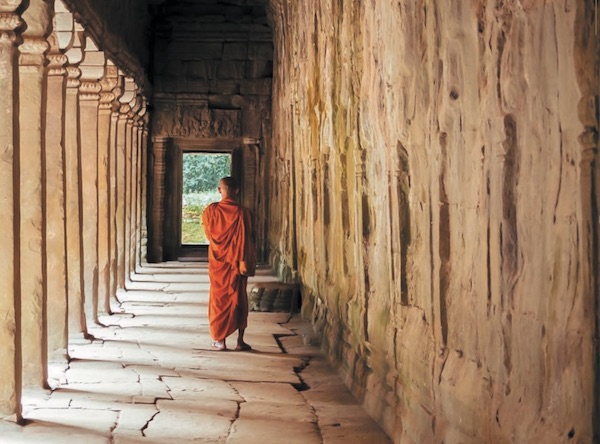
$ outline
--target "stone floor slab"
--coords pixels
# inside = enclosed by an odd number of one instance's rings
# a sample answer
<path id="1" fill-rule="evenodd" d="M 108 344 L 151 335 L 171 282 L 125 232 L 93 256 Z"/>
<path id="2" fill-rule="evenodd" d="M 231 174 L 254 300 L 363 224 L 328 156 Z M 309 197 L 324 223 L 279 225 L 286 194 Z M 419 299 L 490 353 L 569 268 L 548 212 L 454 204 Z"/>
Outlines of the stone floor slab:
<path id="1" fill-rule="evenodd" d="M 3 444 L 30 444 L 34 443 L 53 444 L 111 444 L 111 439 L 101 434 L 75 428 L 63 426 L 51 423 L 45 423 L 40 421 L 29 424 L 25 427 L 0 420 L 0 442 Z"/>
<path id="2" fill-rule="evenodd" d="M 227 444 L 256 444 L 275 443 L 298 444 L 320 444 L 323 442 L 317 427 L 315 423 L 310 422 L 298 421 L 281 420 L 275 415 L 268 419 L 253 418 L 245 419 L 239 418 L 232 427 L 232 432 L 227 440 Z"/>
<path id="3" fill-rule="evenodd" d="M 67 409 L 36 409 L 29 412 L 27 420 L 35 422 L 42 422 L 48 424 L 53 424 L 97 433 L 110 438 L 112 430 L 116 427 L 118 418 L 118 411 L 106 409 L 86 409 L 71 408 Z"/>
<path id="4" fill-rule="evenodd" d="M 199 378 L 188 376 L 182 376 L 180 377 L 167 377 L 163 378 L 163 382 L 168 386 L 170 394 L 174 400 L 194 400 L 212 398 L 230 400 L 236 402 L 240 402 L 244 401 L 232 384 L 221 380 Z"/>
<path id="5" fill-rule="evenodd" d="M 150 438 L 160 438 L 166 440 L 163 442 L 176 442 L 187 439 L 196 439 L 205 441 L 224 442 L 228 435 L 231 424 L 237 415 L 238 402 L 213 398 L 191 401 L 159 401 L 157 405 L 159 412 L 149 424 L 143 434 Z"/>

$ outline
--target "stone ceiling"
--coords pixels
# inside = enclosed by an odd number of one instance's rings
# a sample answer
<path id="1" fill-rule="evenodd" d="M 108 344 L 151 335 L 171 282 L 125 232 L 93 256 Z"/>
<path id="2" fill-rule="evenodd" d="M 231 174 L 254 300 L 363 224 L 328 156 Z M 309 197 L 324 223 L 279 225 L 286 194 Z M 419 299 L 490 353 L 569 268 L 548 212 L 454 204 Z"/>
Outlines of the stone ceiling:
<path id="1" fill-rule="evenodd" d="M 267 0 L 147 0 L 153 19 L 152 32 L 156 38 L 166 38 L 178 40 L 218 41 L 245 41 L 249 40 L 258 41 L 272 41 L 272 35 L 267 14 Z"/>

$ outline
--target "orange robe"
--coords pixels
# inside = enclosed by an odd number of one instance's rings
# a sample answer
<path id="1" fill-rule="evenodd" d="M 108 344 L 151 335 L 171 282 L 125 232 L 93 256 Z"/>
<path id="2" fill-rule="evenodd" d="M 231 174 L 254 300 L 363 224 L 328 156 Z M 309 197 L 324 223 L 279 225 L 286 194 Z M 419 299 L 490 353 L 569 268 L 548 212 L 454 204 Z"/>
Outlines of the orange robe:
<path id="1" fill-rule="evenodd" d="M 248 315 L 248 303 L 246 289 L 248 277 L 240 274 L 240 263 L 249 260 L 254 248 L 253 241 L 252 219 L 250 211 L 240 205 L 232 199 L 226 198 L 216 203 L 210 204 L 201 215 L 206 235 L 209 242 L 209 266 L 210 288 L 208 310 L 211 337 L 215 340 L 222 340 L 237 330 L 246 328 Z"/>

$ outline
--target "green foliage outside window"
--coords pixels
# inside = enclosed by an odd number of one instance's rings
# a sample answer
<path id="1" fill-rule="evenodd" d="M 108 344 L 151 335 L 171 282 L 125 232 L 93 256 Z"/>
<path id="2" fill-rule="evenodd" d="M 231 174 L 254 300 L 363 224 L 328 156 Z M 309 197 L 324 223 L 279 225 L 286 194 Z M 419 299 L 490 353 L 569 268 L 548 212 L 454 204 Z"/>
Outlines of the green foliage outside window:
<path id="1" fill-rule="evenodd" d="M 183 194 L 213 191 L 217 189 L 220 178 L 230 175 L 231 157 L 226 154 L 183 154 Z"/>

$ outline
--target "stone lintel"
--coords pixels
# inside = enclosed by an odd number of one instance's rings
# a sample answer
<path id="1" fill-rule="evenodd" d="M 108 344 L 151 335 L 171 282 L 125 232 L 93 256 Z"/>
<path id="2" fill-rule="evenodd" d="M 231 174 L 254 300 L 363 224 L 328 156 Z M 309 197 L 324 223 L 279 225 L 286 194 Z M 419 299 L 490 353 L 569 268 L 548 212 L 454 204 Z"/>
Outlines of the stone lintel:
<path id="1" fill-rule="evenodd" d="M 246 145 L 252 145 L 255 143 L 245 143 L 248 141 L 254 142 L 255 139 L 238 137 L 211 137 L 205 138 L 183 137 L 173 137 L 171 140 L 173 141 L 174 145 L 184 150 L 190 150 L 192 149 L 200 151 L 215 152 L 230 152 L 232 147 L 240 147 Z"/>

